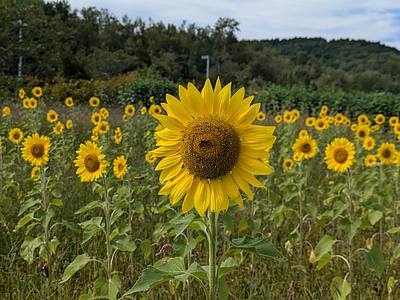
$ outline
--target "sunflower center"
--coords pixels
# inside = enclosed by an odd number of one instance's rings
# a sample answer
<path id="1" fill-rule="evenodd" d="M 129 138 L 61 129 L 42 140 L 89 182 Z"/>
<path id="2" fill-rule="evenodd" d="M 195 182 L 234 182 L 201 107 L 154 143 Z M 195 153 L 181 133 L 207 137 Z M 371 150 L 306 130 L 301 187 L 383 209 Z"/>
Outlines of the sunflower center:
<path id="1" fill-rule="evenodd" d="M 388 149 L 386 149 L 382 152 L 382 156 L 386 158 L 390 158 L 391 156 L 391 151 Z"/>
<path id="2" fill-rule="evenodd" d="M 348 152 L 344 149 L 336 149 L 333 156 L 334 156 L 335 161 L 338 163 L 342 163 L 346 162 L 346 161 L 348 157 Z"/>
<path id="3" fill-rule="evenodd" d="M 182 151 L 182 155 L 184 164 L 188 169 L 190 173 L 201 178 L 207 179 L 211 179 L 223 176 L 232 170 L 239 156 L 240 146 L 240 139 L 233 127 L 218 117 L 205 117 L 193 121 L 186 129 L 183 134 Z"/>
<path id="4" fill-rule="evenodd" d="M 100 163 L 97 157 L 93 155 L 88 155 L 85 157 L 84 164 L 86 168 L 89 172 L 94 172 L 98 170 L 100 166 Z"/>
<path id="5" fill-rule="evenodd" d="M 362 138 L 366 136 L 366 133 L 364 131 L 360 131 L 359 134 L 360 137 Z"/>
<path id="6" fill-rule="evenodd" d="M 19 133 L 15 133 L 14 135 L 14 139 L 18 140 L 20 138 L 20 134 Z"/>
<path id="7" fill-rule="evenodd" d="M 311 150 L 311 145 L 307 143 L 303 144 L 301 147 L 301 151 L 304 153 L 309 153 Z"/>
<path id="8" fill-rule="evenodd" d="M 44 146 L 41 144 L 34 144 L 31 149 L 32 156 L 36 157 L 34 158 L 39 158 L 43 156 L 44 154 L 44 150 L 45 152 Z"/>

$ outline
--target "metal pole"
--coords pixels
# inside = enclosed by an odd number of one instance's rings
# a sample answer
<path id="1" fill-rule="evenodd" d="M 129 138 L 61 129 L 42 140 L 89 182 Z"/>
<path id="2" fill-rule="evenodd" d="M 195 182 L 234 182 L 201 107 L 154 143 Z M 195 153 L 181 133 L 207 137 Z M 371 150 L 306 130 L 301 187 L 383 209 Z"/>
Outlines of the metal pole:
<path id="1" fill-rule="evenodd" d="M 210 56 L 208 55 L 203 55 L 200 57 L 204 60 L 205 58 L 206 62 L 206 79 L 210 78 L 209 77 L 210 61 Z"/>
<path id="2" fill-rule="evenodd" d="M 22 77 L 22 68 L 23 58 L 21 54 L 19 55 L 18 64 L 18 77 Z M 20 19 L 18 20 L 19 30 L 19 41 L 20 47 L 22 44 L 22 20 Z"/>

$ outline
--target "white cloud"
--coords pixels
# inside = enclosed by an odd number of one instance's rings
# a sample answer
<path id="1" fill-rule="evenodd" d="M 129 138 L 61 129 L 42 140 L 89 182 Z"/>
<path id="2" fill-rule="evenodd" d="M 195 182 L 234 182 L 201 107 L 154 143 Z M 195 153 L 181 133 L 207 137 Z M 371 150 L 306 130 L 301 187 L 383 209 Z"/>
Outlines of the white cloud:
<path id="1" fill-rule="evenodd" d="M 118 17 L 126 15 L 132 19 L 140 17 L 146 20 L 151 17 L 155 21 L 162 21 L 180 25 L 183 20 L 203 26 L 214 24 L 218 17 L 232 17 L 240 22 L 240 28 L 239 37 L 249 39 L 288 38 L 297 36 L 310 37 L 323 37 L 328 39 L 343 38 L 364 39 L 382 42 L 400 49 L 400 0 L 394 0 L 249 0 L 194 0 L 190 1 L 178 0 L 149 0 L 145 1 L 131 0 L 70 0 L 71 5 L 74 9 L 89 6 L 107 9 Z"/>

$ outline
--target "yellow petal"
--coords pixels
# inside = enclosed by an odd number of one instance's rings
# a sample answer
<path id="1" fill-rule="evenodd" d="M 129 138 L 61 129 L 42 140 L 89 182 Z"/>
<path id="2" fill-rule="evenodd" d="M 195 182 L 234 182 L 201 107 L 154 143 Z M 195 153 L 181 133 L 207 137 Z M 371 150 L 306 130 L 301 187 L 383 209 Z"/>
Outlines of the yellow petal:
<path id="1" fill-rule="evenodd" d="M 184 130 L 184 126 L 179 120 L 172 117 L 159 114 L 155 114 L 154 117 L 158 120 L 160 121 L 161 125 L 172 130 L 178 131 L 182 131 Z"/>
<path id="2" fill-rule="evenodd" d="M 209 194 L 210 196 L 210 194 L 208 182 L 207 180 L 199 180 L 198 188 L 195 192 L 194 201 L 194 206 L 200 216 L 204 217 L 205 213 L 209 206 L 210 200 Z"/>

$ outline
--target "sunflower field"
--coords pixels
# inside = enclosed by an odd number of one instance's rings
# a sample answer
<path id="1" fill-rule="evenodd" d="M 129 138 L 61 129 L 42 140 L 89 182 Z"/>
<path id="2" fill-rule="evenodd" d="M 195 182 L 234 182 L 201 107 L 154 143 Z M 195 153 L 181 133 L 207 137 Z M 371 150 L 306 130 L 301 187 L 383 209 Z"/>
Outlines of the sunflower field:
<path id="1" fill-rule="evenodd" d="M 51 102 L 42 88 L 20 89 L 16 98 L 0 105 L 0 299 L 343 299 L 400 299 L 400 116 L 336 111 L 326 105 L 313 109 L 317 112 L 311 116 L 297 107 L 287 107 L 281 111 L 265 110 L 268 105 L 257 104 L 244 88 L 233 90 L 230 84 L 223 86 L 218 78 L 213 85 L 208 79 L 200 89 L 191 83 L 178 87 L 176 95 L 166 94 L 161 102 L 156 105 L 154 97 L 120 107 L 105 105 L 98 94 L 80 103 L 68 96 L 62 104 Z"/>

